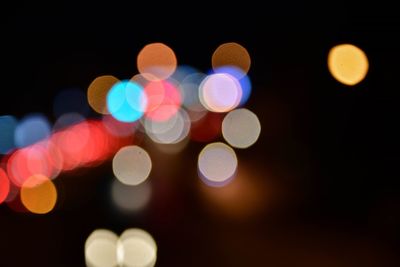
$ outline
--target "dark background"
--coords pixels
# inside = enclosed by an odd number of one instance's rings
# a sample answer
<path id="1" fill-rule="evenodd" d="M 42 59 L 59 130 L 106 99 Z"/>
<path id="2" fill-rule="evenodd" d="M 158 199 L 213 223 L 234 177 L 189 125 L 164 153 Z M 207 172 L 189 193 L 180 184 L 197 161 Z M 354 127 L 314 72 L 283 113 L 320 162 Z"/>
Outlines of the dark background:
<path id="1" fill-rule="evenodd" d="M 89 234 L 97 228 L 107 228 L 119 234 L 129 227 L 140 227 L 150 232 L 158 243 L 158 266 L 399 266 L 398 255 L 400 232 L 399 122 L 400 20 L 390 7 L 369 7 L 335 3 L 317 6 L 286 2 L 255 6 L 250 3 L 232 3 L 218 6 L 202 2 L 183 3 L 179 5 L 135 2 L 125 5 L 116 3 L 87 5 L 64 3 L 49 5 L 15 3 L 2 11 L 0 62 L 1 66 L 0 115 L 10 114 L 20 118 L 31 112 L 42 112 L 54 123 L 53 99 L 60 90 L 73 87 L 85 92 L 91 81 L 99 75 L 110 74 L 124 80 L 136 74 L 136 55 L 145 44 L 161 41 L 174 49 L 180 64 L 188 64 L 206 72 L 211 66 L 211 56 L 216 47 L 223 42 L 235 41 L 246 47 L 253 59 L 249 75 L 253 84 L 252 96 L 246 106 L 257 114 L 263 127 L 260 140 L 250 149 L 237 151 L 239 164 L 252 171 L 249 180 L 260 186 L 258 193 L 262 203 L 251 213 L 226 213 L 223 207 L 204 202 L 196 173 L 197 156 L 204 144 L 191 142 L 181 155 L 173 156 L 152 154 L 153 162 L 152 182 L 153 196 L 147 210 L 130 216 L 117 212 L 110 203 L 108 190 L 112 175 L 110 163 L 61 175 L 55 182 L 59 191 L 59 202 L 53 212 L 42 216 L 12 211 L 5 203 L 0 206 L 0 266 L 84 266 L 84 243 Z M 343 86 L 332 78 L 326 67 L 327 53 L 331 47 L 344 42 L 355 44 L 364 50 L 369 58 L 370 68 L 366 79 L 354 87 Z M 229 201 L 234 206 L 246 203 L 246 197 L 236 193 Z"/>

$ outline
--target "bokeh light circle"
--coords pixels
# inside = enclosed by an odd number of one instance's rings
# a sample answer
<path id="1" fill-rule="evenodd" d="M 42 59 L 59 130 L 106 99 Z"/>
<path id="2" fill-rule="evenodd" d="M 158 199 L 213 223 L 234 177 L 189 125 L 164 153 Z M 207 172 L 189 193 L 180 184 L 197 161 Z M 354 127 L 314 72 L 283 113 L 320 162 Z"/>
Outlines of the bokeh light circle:
<path id="1" fill-rule="evenodd" d="M 115 267 L 119 266 L 117 256 L 117 251 L 118 237 L 112 232 L 108 230 L 104 229 L 97 229 L 90 234 L 85 243 L 85 260 L 87 267 Z"/>
<path id="2" fill-rule="evenodd" d="M 234 42 L 225 43 L 220 45 L 214 52 L 212 56 L 212 68 L 216 69 L 222 66 L 233 66 L 241 69 L 245 75 L 247 74 L 250 68 L 251 63 L 251 59 L 249 54 L 246 48 L 239 44 Z"/>
<path id="3" fill-rule="evenodd" d="M 229 74 L 223 73 L 215 73 L 217 74 L 212 74 L 206 77 L 201 84 L 199 90 L 199 97 L 201 102 L 204 107 L 210 111 L 215 112 L 227 112 L 237 107 L 240 103 L 242 96 L 242 89 L 240 84 L 235 77 Z"/>
<path id="4" fill-rule="evenodd" d="M 98 113 L 103 114 L 110 114 L 107 110 L 107 95 L 112 86 L 118 82 L 119 82 L 119 79 L 111 75 L 104 75 L 96 78 L 92 81 L 88 88 L 87 93 L 87 97 L 89 105 Z"/>
<path id="5" fill-rule="evenodd" d="M 242 109 L 237 109 L 230 112 L 225 116 L 222 125 L 222 134 L 225 140 L 232 146 L 236 148 L 247 148 L 254 144 L 257 140 L 260 134 L 261 130 L 261 125 L 258 118 L 254 113 L 247 109 L 241 108 Z"/>
<path id="6" fill-rule="evenodd" d="M 240 100 L 239 106 L 243 106 L 248 100 L 251 94 L 252 88 L 251 82 L 249 76 L 245 74 L 242 70 L 236 67 L 232 66 L 223 66 L 221 67 L 216 68 L 212 71 L 215 73 L 225 73 L 229 74 L 234 77 L 238 80 L 241 86 L 242 92 L 242 96 Z"/>
<path id="7" fill-rule="evenodd" d="M 151 159 L 148 153 L 142 148 L 138 146 L 127 146 L 120 149 L 115 155 L 112 162 L 112 166 L 115 177 L 123 183 L 127 185 L 137 185 L 145 181 L 148 177 L 151 171 L 152 165 Z"/>
<path id="8" fill-rule="evenodd" d="M 142 48 L 137 57 L 137 67 L 140 73 L 144 76 L 149 80 L 163 80 L 168 78 L 173 74 L 177 67 L 177 60 L 174 52 L 171 48 L 166 45 L 162 43 L 151 43 Z"/>
<path id="9" fill-rule="evenodd" d="M 120 262 L 122 266 L 147 267 L 154 267 L 157 259 L 157 246 L 155 241 L 151 235 L 147 231 L 137 228 L 132 228 L 126 230 L 121 234 L 118 245 L 119 254 L 121 258 Z"/>
<path id="10" fill-rule="evenodd" d="M 15 139 L 14 141 L 15 130 L 18 124 L 17 120 L 14 116 L 6 115 L 4 116 L 0 116 L 0 154 L 5 154 L 15 148 Z"/>
<path id="11" fill-rule="evenodd" d="M 142 86 L 134 82 L 124 80 L 115 84 L 110 90 L 107 96 L 107 106 L 108 110 L 113 117 L 120 121 L 125 122 L 133 122 L 141 118 L 143 115 L 147 105 L 147 99 L 145 94 L 144 94 Z"/>
<path id="12" fill-rule="evenodd" d="M 149 120 L 145 120 L 144 125 L 147 134 L 154 142 L 162 144 L 175 144 L 181 141 L 188 136 L 190 129 L 191 124 L 189 116 L 186 111 L 182 109 L 177 112 L 173 117 L 166 121 L 160 122 Z"/>
<path id="13" fill-rule="evenodd" d="M 219 142 L 209 144 L 203 148 L 198 157 L 198 169 L 200 177 L 207 185 L 214 186 L 222 186 L 226 184 L 233 178 L 235 174 L 237 169 L 238 161 L 235 152 L 232 148 L 225 144 L 220 142 Z"/>
<path id="14" fill-rule="evenodd" d="M 51 211 L 55 206 L 57 199 L 57 191 L 55 186 L 50 179 L 45 176 L 41 175 L 33 175 L 24 182 L 21 188 L 21 200 L 23 204 L 30 212 L 38 214 L 45 214 Z"/>
<path id="15" fill-rule="evenodd" d="M 0 168 L 0 204 L 6 199 L 9 193 L 10 189 L 10 182 L 8 177 L 6 173 L 3 169 Z"/>
<path id="16" fill-rule="evenodd" d="M 20 121 L 15 130 L 15 144 L 19 147 L 24 147 L 35 143 L 41 140 L 46 138 L 50 135 L 51 129 L 50 123 L 44 115 L 40 114 L 32 114 L 26 116 Z"/>
<path id="17" fill-rule="evenodd" d="M 352 86 L 357 84 L 363 80 L 366 76 L 368 71 L 369 66 L 368 59 L 366 55 L 363 50 L 351 44 L 342 44 L 334 47 L 329 51 L 328 58 L 328 67 L 330 72 L 335 79 L 342 83 L 346 85 Z"/>
<path id="18" fill-rule="evenodd" d="M 148 83 L 144 89 L 147 101 L 147 107 L 145 113 L 146 117 L 152 120 L 157 121 L 163 121 L 167 120 L 177 113 L 182 103 L 182 98 L 180 92 L 177 88 L 172 82 L 168 81 L 153 81 Z"/>

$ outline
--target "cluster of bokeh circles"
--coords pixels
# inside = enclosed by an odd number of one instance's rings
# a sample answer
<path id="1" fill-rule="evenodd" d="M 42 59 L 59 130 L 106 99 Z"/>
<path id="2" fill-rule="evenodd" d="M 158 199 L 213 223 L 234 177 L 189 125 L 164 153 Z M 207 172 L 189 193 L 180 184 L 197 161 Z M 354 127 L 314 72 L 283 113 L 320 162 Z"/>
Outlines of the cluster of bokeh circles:
<path id="1" fill-rule="evenodd" d="M 253 88 L 248 74 L 252 60 L 246 48 L 234 42 L 219 45 L 211 56 L 211 68 L 204 72 L 187 65 L 179 65 L 174 50 L 162 43 L 151 43 L 142 48 L 137 56 L 137 73 L 126 79 L 121 80 L 111 75 L 104 75 L 94 78 L 85 92 L 74 88 L 63 90 L 55 97 L 54 104 L 55 121 L 52 126 L 45 114 L 31 113 L 19 120 L 11 115 L 0 116 L 0 153 L 4 155 L 0 161 L 0 204 L 4 202 L 15 211 L 45 214 L 53 210 L 56 205 L 58 193 L 53 180 L 62 173 L 86 167 L 94 167 L 112 158 L 112 170 L 115 178 L 110 188 L 110 193 L 113 204 L 122 211 L 137 212 L 147 205 L 151 197 L 151 188 L 147 180 L 153 169 L 152 155 L 141 145 L 142 139 L 137 136 L 145 136 L 159 149 L 160 153 L 177 154 L 184 150 L 190 141 L 205 143 L 197 157 L 197 174 L 207 187 L 223 187 L 235 178 L 238 168 L 238 159 L 235 151 L 248 148 L 257 142 L 261 132 L 261 124 L 256 114 L 245 107 Z M 85 248 L 86 266 L 155 266 L 157 248 L 153 239 L 145 230 L 127 229 L 119 238 L 109 230 L 102 229 L 96 230 L 88 237 Z M 336 80 L 347 86 L 356 85 L 366 77 L 369 65 L 367 57 L 361 49 L 351 44 L 341 44 L 332 48 L 328 55 L 328 69 Z M 89 112 L 95 111 L 97 115 L 90 119 Z"/>
<path id="2" fill-rule="evenodd" d="M 220 186 L 227 182 L 234 177 L 238 164 L 235 152 L 231 147 L 244 149 L 255 143 L 260 134 L 261 127 L 257 116 L 249 110 L 243 107 L 249 98 L 251 91 L 251 83 L 247 74 L 251 63 L 250 55 L 244 47 L 236 43 L 226 43 L 219 46 L 212 55 L 212 67 L 206 74 L 190 66 L 179 66 L 174 51 L 166 45 L 161 43 L 152 43 L 144 47 L 137 56 L 137 68 L 140 72 L 128 80 L 121 80 L 109 75 L 97 77 L 90 85 L 88 91 L 88 101 L 91 107 L 99 113 L 111 117 L 120 123 L 131 124 L 131 128 L 144 133 L 156 144 L 163 145 L 164 150 L 172 153 L 176 153 L 182 150 L 190 140 L 209 143 L 200 153 L 198 159 L 198 173 L 202 180 L 210 186 Z M 150 174 L 152 166 L 151 156 L 139 145 L 132 145 L 121 148 L 113 158 L 113 169 L 115 177 L 121 182 L 126 185 L 136 186 L 144 182 Z M 229 145 L 219 142 L 212 143 L 222 134 L 225 140 Z"/>

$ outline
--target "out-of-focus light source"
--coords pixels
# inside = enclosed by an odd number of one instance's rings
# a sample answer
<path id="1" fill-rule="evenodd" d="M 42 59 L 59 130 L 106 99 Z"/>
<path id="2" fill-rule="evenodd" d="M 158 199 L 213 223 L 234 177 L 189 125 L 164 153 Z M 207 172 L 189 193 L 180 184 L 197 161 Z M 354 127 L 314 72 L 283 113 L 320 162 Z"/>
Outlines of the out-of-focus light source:
<path id="1" fill-rule="evenodd" d="M 154 267 L 157 259 L 157 246 L 155 241 L 151 235 L 147 232 L 141 229 L 136 228 L 132 228 L 124 231 L 120 237 L 118 244 L 118 256 L 120 260 L 120 265 L 126 267 Z"/>
<path id="2" fill-rule="evenodd" d="M 331 49 L 328 55 L 328 67 L 330 72 L 335 79 L 344 84 L 352 86 L 357 84 L 363 80 L 367 74 L 369 66 L 368 59 L 365 53 L 359 48 L 351 44 L 343 44 L 335 46 Z"/>
<path id="3" fill-rule="evenodd" d="M 111 186 L 111 198 L 114 205 L 121 211 L 125 213 L 133 213 L 141 211 L 147 206 L 150 200 L 152 191 L 151 186 L 149 182 L 145 182 L 139 185 L 135 186 L 128 186 L 122 183 L 118 179 L 114 179 Z"/>
<path id="4" fill-rule="evenodd" d="M 224 66 L 233 66 L 241 69 L 244 75 L 248 73 L 251 63 L 251 59 L 249 54 L 247 50 L 241 45 L 237 43 L 233 42 L 228 42 L 230 43 L 225 43 L 219 46 L 214 52 L 212 56 L 212 65 L 214 69 Z"/>
<path id="5" fill-rule="evenodd" d="M 57 131 L 67 127 L 84 121 L 85 119 L 85 117 L 78 113 L 72 112 L 74 113 L 65 113 L 58 118 L 57 119 L 53 126 L 53 131 Z"/>
<path id="6" fill-rule="evenodd" d="M 180 93 L 174 84 L 168 81 L 153 81 L 148 83 L 144 89 L 147 101 L 147 106 L 145 114 L 147 118 L 156 121 L 163 121 L 167 120 L 177 113 L 182 103 L 182 99 Z"/>
<path id="7" fill-rule="evenodd" d="M 7 115 L 5 116 L 0 116 L 0 154 L 6 154 L 11 150 L 15 148 L 14 136 L 16 127 L 17 127 L 17 120 L 12 116 Z"/>
<path id="8" fill-rule="evenodd" d="M 230 112 L 226 115 L 222 123 L 222 133 L 225 140 L 232 146 L 236 148 L 247 148 L 254 144 L 257 140 L 260 134 L 261 130 L 261 126 L 257 116 L 249 110 L 244 108 L 240 108 L 242 109 L 237 109 Z"/>
<path id="9" fill-rule="evenodd" d="M 117 258 L 117 249 L 118 237 L 112 232 L 108 230 L 103 229 L 99 229 L 92 232 L 87 239 L 85 243 L 85 261 L 87 267 L 115 267 L 119 266 Z"/>
<path id="10" fill-rule="evenodd" d="M 173 74 L 177 67 L 177 60 L 174 52 L 171 48 L 164 44 L 160 43 L 153 43 L 145 46 L 139 53 L 137 59 L 137 67 L 140 73 L 144 76 L 149 80 L 165 80 Z"/>
<path id="11" fill-rule="evenodd" d="M 133 122 L 129 123 L 123 122 L 116 120 L 113 116 L 109 115 L 104 115 L 102 118 L 102 122 L 107 132 L 114 136 L 119 137 L 124 137 L 128 136 L 133 135 L 138 126 L 138 122 Z"/>
<path id="12" fill-rule="evenodd" d="M 122 81 L 117 83 L 112 87 L 107 96 L 107 106 L 108 110 L 113 117 L 120 121 L 125 122 L 133 122 L 141 118 L 143 115 L 147 105 L 147 99 L 142 87 L 138 84 L 134 82 L 128 81 Z"/>
<path id="13" fill-rule="evenodd" d="M 46 138 L 50 135 L 51 129 L 50 125 L 46 117 L 40 114 L 33 114 L 25 117 L 20 121 L 15 130 L 15 144 L 19 147 L 24 147 L 35 143 L 41 140 Z"/>
<path id="14" fill-rule="evenodd" d="M 7 169 L 9 177 L 13 184 L 19 187 L 21 187 L 27 179 L 34 175 L 42 175 L 51 178 L 55 178 L 61 171 L 63 163 L 63 158 L 57 147 L 49 140 L 45 140 L 16 151 L 10 156 L 7 162 Z"/>
<path id="15" fill-rule="evenodd" d="M 115 155 L 112 162 L 112 166 L 115 177 L 123 183 L 127 185 L 137 185 L 145 181 L 148 177 L 150 173 L 152 166 L 151 158 L 146 151 L 138 146 L 127 146 L 120 149 Z"/>
<path id="16" fill-rule="evenodd" d="M 9 193 L 10 189 L 10 183 L 8 178 L 7 175 L 4 170 L 0 168 L 0 204 L 6 199 Z"/>
<path id="17" fill-rule="evenodd" d="M 207 76 L 203 81 L 200 86 L 199 91 L 199 97 L 201 102 L 204 107 L 210 111 L 215 112 L 227 112 L 237 107 L 241 101 L 242 95 L 242 89 L 240 84 L 236 78 L 229 74 L 225 73 L 218 73 Z"/>
<path id="18" fill-rule="evenodd" d="M 92 81 L 88 88 L 87 93 L 87 97 L 89 105 L 98 113 L 103 114 L 110 114 L 107 110 L 107 95 L 112 86 L 120 80 L 111 75 L 104 75 L 96 78 Z"/>
<path id="19" fill-rule="evenodd" d="M 158 122 L 147 119 L 144 122 L 144 126 L 147 134 L 154 142 L 162 144 L 175 144 L 181 141 L 188 136 L 190 129 L 190 119 L 187 113 L 182 109 L 177 112 L 173 117 L 166 121 Z"/>
<path id="20" fill-rule="evenodd" d="M 23 204 L 27 209 L 33 213 L 40 214 L 45 214 L 53 210 L 57 200 L 57 192 L 56 188 L 50 179 L 42 175 L 33 175 L 24 182 L 21 189 L 21 200 Z"/>
<path id="21" fill-rule="evenodd" d="M 250 79 L 241 69 L 234 66 L 223 66 L 221 67 L 216 68 L 212 71 L 215 73 L 225 73 L 229 74 L 234 77 L 238 80 L 241 86 L 242 92 L 242 96 L 240 100 L 239 106 L 241 106 L 245 104 L 248 100 L 250 96 L 252 87 Z"/>
<path id="22" fill-rule="evenodd" d="M 227 145 L 223 143 L 218 142 L 216 143 L 212 143 L 204 147 L 200 153 L 198 159 L 198 169 L 200 178 L 208 185 L 213 186 L 222 186 L 228 183 L 235 175 L 237 169 L 238 161 L 235 152 L 232 148 Z"/>

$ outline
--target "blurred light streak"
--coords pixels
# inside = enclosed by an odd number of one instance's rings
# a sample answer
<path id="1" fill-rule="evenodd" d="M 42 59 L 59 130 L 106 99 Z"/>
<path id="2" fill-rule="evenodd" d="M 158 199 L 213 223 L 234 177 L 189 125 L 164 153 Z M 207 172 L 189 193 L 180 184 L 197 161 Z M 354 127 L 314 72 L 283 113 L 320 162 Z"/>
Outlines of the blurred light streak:
<path id="1" fill-rule="evenodd" d="M 42 175 L 54 179 L 63 171 L 69 171 L 81 167 L 92 167 L 101 163 L 109 158 L 121 148 L 133 142 L 133 134 L 128 136 L 121 137 L 110 134 L 107 130 L 102 121 L 94 120 L 87 120 L 55 132 L 48 138 L 26 147 L 11 152 L 3 157 L 1 162 L 5 167 L 11 184 L 11 188 L 19 189 L 31 176 L 38 175 Z M 14 190 L 9 196 L 13 194 Z"/>
<path id="2" fill-rule="evenodd" d="M 34 175 L 42 175 L 54 178 L 59 174 L 62 164 L 62 160 L 56 149 L 52 144 L 44 141 L 32 145 L 18 150 L 9 157 L 7 164 L 7 171 L 10 179 L 15 186 L 21 187 L 27 179 Z"/>
<path id="3" fill-rule="evenodd" d="M 4 116 L 0 116 L 0 154 L 6 154 L 10 151 L 15 148 L 15 142 L 14 140 L 15 130 L 18 124 L 17 120 L 14 116 L 6 115 Z"/>
<path id="4" fill-rule="evenodd" d="M 366 77 L 368 70 L 369 66 L 368 59 L 364 51 L 357 47 L 351 44 L 342 44 L 334 47 L 329 51 L 328 58 L 328 67 L 330 72 L 335 79 L 341 83 L 351 86 L 355 85 L 362 81 Z"/>
<path id="5" fill-rule="evenodd" d="M 256 142 L 260 135 L 261 129 L 261 125 L 256 114 L 245 108 L 240 108 L 242 109 L 237 109 L 230 112 L 225 116 L 222 125 L 222 134 L 225 140 L 232 146 L 236 148 L 247 148 L 251 146 Z"/>
<path id="6" fill-rule="evenodd" d="M 23 204 L 30 212 L 38 214 L 45 214 L 50 212 L 55 206 L 57 199 L 57 191 L 55 186 L 50 179 L 45 176 L 41 175 L 33 175 L 26 180 L 23 184 L 21 188 L 21 200 Z"/>
<path id="7" fill-rule="evenodd" d="M 151 43 L 142 48 L 137 57 L 137 67 L 139 71 L 146 79 L 154 81 L 157 80 L 164 80 L 171 76 L 175 71 L 177 67 L 177 59 L 174 52 L 171 48 L 164 44 L 160 43 Z"/>
<path id="8" fill-rule="evenodd" d="M 134 266 L 137 267 L 154 267 L 157 259 L 157 246 L 155 241 L 151 235 L 147 231 L 137 228 L 132 228 L 124 231 L 121 235 L 118 244 L 118 253 L 120 261 L 119 261 L 121 266 L 126 267 Z"/>
<path id="9" fill-rule="evenodd" d="M 3 169 L 0 168 L 0 204 L 4 202 L 8 196 L 8 195 L 10 191 L 10 182 L 8 177 L 6 173 Z"/>
<path id="10" fill-rule="evenodd" d="M 233 66 L 239 68 L 243 71 L 243 74 L 247 74 L 250 68 L 251 62 L 251 58 L 246 48 L 239 44 L 234 42 L 225 43 L 220 45 L 214 52 L 212 56 L 212 68 L 216 69 L 223 66 Z"/>
<path id="11" fill-rule="evenodd" d="M 53 132 L 56 131 L 60 130 L 81 122 L 85 121 L 85 117 L 82 115 L 78 113 L 73 112 L 71 113 L 65 113 L 59 117 L 57 119 L 53 126 Z"/>
<path id="12" fill-rule="evenodd" d="M 27 146 L 44 139 L 50 135 L 51 129 L 50 124 L 45 116 L 41 114 L 31 114 L 24 117 L 18 124 L 15 130 L 15 144 L 19 147 L 23 147 Z"/>
<path id="13" fill-rule="evenodd" d="M 87 96 L 88 102 L 91 108 L 100 114 L 109 114 L 107 107 L 107 95 L 112 86 L 120 80 L 111 75 L 104 75 L 96 78 L 92 81 L 88 88 L 87 92 Z"/>
<path id="14" fill-rule="evenodd" d="M 118 238 L 116 234 L 108 230 L 104 229 L 97 229 L 90 234 L 85 243 L 85 251 L 84 251 L 86 266 L 89 267 L 115 267 L 119 266 L 117 258 L 117 248 Z"/>
<path id="15" fill-rule="evenodd" d="M 163 121 L 167 120 L 177 113 L 182 103 L 182 98 L 180 93 L 176 86 L 170 81 L 152 81 L 145 86 L 144 91 L 146 95 L 147 99 L 147 107 L 145 113 L 146 117 L 152 120 L 157 121 Z"/>
<path id="16" fill-rule="evenodd" d="M 151 184 L 147 181 L 143 183 L 136 186 L 129 186 L 120 182 L 118 179 L 113 179 L 111 186 L 111 198 L 112 202 L 116 208 L 122 212 L 127 214 L 141 212 L 149 203 L 151 198 L 152 192 Z"/>
<path id="17" fill-rule="evenodd" d="M 102 118 L 102 122 L 107 132 L 112 135 L 116 137 L 123 137 L 132 136 L 136 130 L 138 126 L 138 122 L 137 121 L 129 123 L 127 122 L 123 122 L 116 120 L 113 116 L 109 115 L 104 115 Z"/>
<path id="18" fill-rule="evenodd" d="M 147 106 L 147 98 L 143 90 L 143 87 L 137 83 L 130 81 L 125 80 L 117 83 L 112 87 L 107 96 L 107 106 L 108 110 L 113 117 L 118 120 L 124 122 L 132 122 L 136 121 L 142 117 Z"/>
<path id="19" fill-rule="evenodd" d="M 225 73 L 218 73 L 209 75 L 204 79 L 200 85 L 199 90 L 199 95 L 200 101 L 204 107 L 210 111 L 215 112 L 227 112 L 237 107 L 242 99 L 242 89 L 240 84 L 238 80 L 233 76 L 229 74 Z"/>
<path id="20" fill-rule="evenodd" d="M 123 183 L 127 185 L 136 185 L 140 184 L 146 180 L 150 174 L 152 167 L 152 162 L 150 157 L 148 153 L 142 148 L 138 146 L 127 146 L 120 149 L 115 155 L 112 162 L 112 167 L 115 177 Z"/>
<path id="21" fill-rule="evenodd" d="M 217 187 L 226 185 L 228 183 L 235 177 L 238 164 L 238 162 L 235 151 L 230 147 L 223 143 L 217 142 L 209 144 L 203 148 L 198 157 L 198 170 L 199 176 L 203 182 L 210 186 L 214 186 Z"/>

